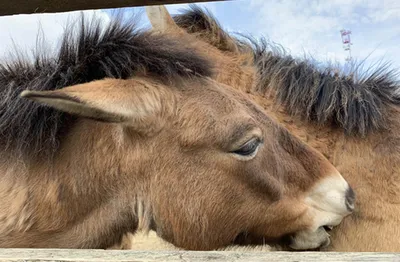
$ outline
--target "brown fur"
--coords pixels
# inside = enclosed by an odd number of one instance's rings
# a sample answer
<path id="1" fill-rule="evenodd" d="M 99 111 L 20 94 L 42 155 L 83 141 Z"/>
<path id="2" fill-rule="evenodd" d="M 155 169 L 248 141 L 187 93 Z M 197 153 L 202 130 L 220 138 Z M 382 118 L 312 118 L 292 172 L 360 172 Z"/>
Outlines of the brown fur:
<path id="1" fill-rule="evenodd" d="M 230 245 L 241 233 L 273 239 L 310 230 L 316 220 L 314 209 L 304 200 L 322 180 L 329 178 L 340 178 L 336 169 L 317 151 L 303 143 L 264 113 L 256 104 L 244 97 L 241 92 L 206 77 L 212 72 L 206 59 L 194 49 L 198 45 L 189 37 L 179 38 L 180 46 L 163 49 L 178 39 L 166 38 L 165 46 L 158 41 L 164 36 L 134 34 L 126 28 L 114 24 L 105 37 L 96 34 L 102 30 L 84 31 L 79 46 L 64 44 L 66 50 L 55 65 L 53 60 L 38 61 L 33 65 L 23 62 L 1 67 L 1 79 L 10 95 L 4 98 L 3 115 L 12 126 L 27 127 L 34 131 L 19 138 L 12 136 L 14 144 L 1 141 L 9 146 L 1 153 L 0 172 L 0 247 L 61 248 L 111 248 L 120 242 L 126 233 L 154 229 L 162 238 L 179 247 L 196 250 L 208 250 Z M 251 158 L 238 155 L 242 145 L 252 139 L 260 140 L 258 153 Z M 237 64 L 242 57 L 220 62 L 227 66 L 231 65 L 236 78 L 243 68 Z M 33 153 L 44 146 L 52 153 L 50 158 Z M 19 106 L 25 110 L 13 116 L 10 110 Z M 42 142 L 46 145 L 23 145 L 28 141 Z M 222 71 L 217 71 L 217 79 L 227 79 Z M 22 148 L 30 151 L 23 154 L 14 154 Z M 51 78 L 43 73 L 56 69 Z M 142 45 L 153 40 L 160 45 Z M 55 139 L 56 145 L 45 139 Z M 61 135 L 57 125 L 63 126 Z M 128 65 L 121 63 L 127 58 Z"/>
<path id="2" fill-rule="evenodd" d="M 356 212 L 330 233 L 332 237 L 332 245 L 325 249 L 332 251 L 358 251 L 399 252 L 400 225 L 400 136 L 399 99 L 395 93 L 399 86 L 395 81 L 392 73 L 378 70 L 358 81 L 353 78 L 331 73 L 324 77 L 334 84 L 327 90 L 327 104 L 333 104 L 325 111 L 334 115 L 306 117 L 307 104 L 300 104 L 311 96 L 304 91 L 303 96 L 278 97 L 291 87 L 294 93 L 295 88 L 307 90 L 312 87 L 313 76 L 299 71 L 298 75 L 291 71 L 285 71 L 284 63 L 272 71 L 266 67 L 265 63 L 279 63 L 280 59 L 293 59 L 289 57 L 270 56 L 260 64 L 259 55 L 254 47 L 242 41 L 237 41 L 237 50 L 243 50 L 239 53 L 221 47 L 232 41 L 232 37 L 220 37 L 226 35 L 213 18 L 206 15 L 199 9 L 194 8 L 176 18 L 177 23 L 198 39 L 197 48 L 205 54 L 210 54 L 209 58 L 219 65 L 216 80 L 230 85 L 234 88 L 247 91 L 251 99 L 261 106 L 275 119 L 304 141 L 327 157 L 355 189 L 357 195 Z M 342 111 L 335 111 L 335 94 L 330 91 L 342 92 L 349 99 L 343 101 L 345 108 L 354 109 L 346 115 L 341 116 Z M 300 63 L 299 70 L 308 67 L 305 71 L 321 74 L 308 65 Z M 296 70 L 296 63 L 290 62 L 286 68 Z M 193 16 L 204 21 L 193 21 Z M 298 82 L 308 78 L 309 82 Z M 198 24 L 207 25 L 199 28 Z M 271 68 L 277 64 L 270 64 Z M 266 89 L 271 92 L 264 93 Z"/>

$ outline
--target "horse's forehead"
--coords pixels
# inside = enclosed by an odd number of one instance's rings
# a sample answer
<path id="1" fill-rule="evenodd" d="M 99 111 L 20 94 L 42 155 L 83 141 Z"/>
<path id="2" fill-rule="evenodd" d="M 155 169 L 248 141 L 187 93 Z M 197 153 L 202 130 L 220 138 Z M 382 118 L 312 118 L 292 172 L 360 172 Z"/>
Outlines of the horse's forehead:
<path id="1" fill-rule="evenodd" d="M 202 86 L 185 90 L 181 100 L 181 104 L 179 110 L 178 120 L 180 128 L 180 136 L 186 143 L 191 144 L 202 143 L 209 140 L 216 141 L 222 141 L 227 134 L 236 127 L 251 122 L 252 117 L 249 108 L 227 89 L 223 86 L 213 83 L 209 86 Z"/>
<path id="2" fill-rule="evenodd" d="M 238 114 L 243 111 L 242 103 L 238 97 L 234 95 L 225 87 L 215 82 L 211 82 L 206 85 L 195 87 L 188 90 L 183 98 L 184 107 L 187 109 L 192 108 L 198 110 L 199 113 L 202 112 L 206 113 L 207 115 L 224 116 L 232 114 Z"/>

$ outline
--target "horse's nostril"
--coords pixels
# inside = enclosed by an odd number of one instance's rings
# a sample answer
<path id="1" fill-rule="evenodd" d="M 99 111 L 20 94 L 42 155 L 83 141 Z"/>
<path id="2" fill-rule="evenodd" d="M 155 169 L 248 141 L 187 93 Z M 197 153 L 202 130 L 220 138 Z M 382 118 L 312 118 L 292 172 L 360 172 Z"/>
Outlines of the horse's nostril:
<path id="1" fill-rule="evenodd" d="M 349 187 L 346 192 L 346 198 L 345 203 L 348 210 L 348 211 L 352 212 L 354 209 L 355 198 L 355 194 L 352 188 L 350 187 Z"/>

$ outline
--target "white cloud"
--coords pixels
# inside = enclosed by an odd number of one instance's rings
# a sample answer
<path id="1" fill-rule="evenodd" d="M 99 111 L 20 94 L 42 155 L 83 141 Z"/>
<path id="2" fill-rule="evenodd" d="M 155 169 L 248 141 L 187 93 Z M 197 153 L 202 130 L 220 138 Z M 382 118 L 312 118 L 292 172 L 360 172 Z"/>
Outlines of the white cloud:
<path id="1" fill-rule="evenodd" d="M 353 55 L 356 59 L 363 59 L 373 51 L 371 58 L 377 59 L 386 54 L 387 58 L 396 60 L 400 67 L 400 54 L 397 46 L 400 39 L 400 1 L 396 0 L 333 0 L 329 1 L 317 0 L 250 0 L 249 11 L 254 12 L 255 20 L 254 29 L 258 35 L 263 35 L 289 49 L 293 55 L 300 55 L 305 52 L 312 54 L 318 59 L 343 60 L 346 55 L 342 48 L 339 30 L 343 28 L 352 30 L 352 40 L 354 44 L 352 47 Z"/>
<path id="2" fill-rule="evenodd" d="M 395 61 L 396 66 L 400 67 L 400 52 L 398 46 L 400 39 L 400 0 L 332 0 L 328 1 L 316 0 L 243 0 L 242 1 L 206 3 L 197 3 L 197 5 L 208 8 L 216 17 L 222 16 L 227 20 L 232 20 L 229 24 L 221 21 L 223 27 L 229 31 L 249 33 L 258 36 L 263 35 L 287 49 L 295 56 L 301 56 L 305 53 L 313 55 L 317 60 L 336 60 L 343 62 L 346 54 L 342 47 L 339 30 L 344 28 L 353 30 L 352 39 L 354 45 L 352 46 L 353 58 L 362 59 L 370 55 L 370 59 L 378 59 L 382 56 L 389 60 Z M 20 49 L 29 50 L 35 47 L 37 35 L 40 28 L 48 46 L 55 47 L 68 21 L 76 19 L 80 12 L 70 12 L 66 13 L 7 16 L 0 17 L 0 60 L 7 56 L 7 51 L 13 51 L 13 40 Z M 251 13 L 251 17 L 241 17 L 240 14 L 228 17 L 223 12 L 222 6 L 227 8 L 236 3 Z M 89 10 L 83 12 L 87 16 L 98 15 L 108 22 L 110 18 L 106 12 Z M 180 9 L 187 8 L 188 4 L 177 4 L 173 5 L 167 5 L 167 9 L 173 14 L 178 13 Z M 145 13 L 142 17 L 143 25 L 149 25 Z"/>
<path id="3" fill-rule="evenodd" d="M 47 14 L 38 14 L 24 15 L 4 16 L 0 17 L 0 40 L 0 59 L 6 59 L 9 53 L 14 52 L 14 44 L 18 49 L 28 53 L 35 48 L 38 35 L 39 34 L 39 40 L 44 40 L 46 47 L 52 48 L 56 47 L 65 28 L 69 23 L 67 22 L 75 22 L 81 13 L 84 13 L 86 19 L 95 16 L 100 18 L 106 22 L 110 21 L 109 16 L 104 12 L 96 10 L 87 10 L 89 11 L 78 12 L 80 11 L 63 13 Z"/>
<path id="4" fill-rule="evenodd" d="M 53 49 L 58 46 L 60 38 L 66 26 L 72 22 L 78 21 L 80 14 L 83 13 L 89 19 L 94 16 L 101 18 L 105 22 L 111 21 L 108 13 L 100 10 L 87 10 L 85 11 L 79 11 L 60 13 L 34 14 L 26 15 L 0 16 L 0 61 L 9 58 L 9 54 L 13 54 L 16 47 L 19 51 L 31 53 L 29 52 L 35 49 L 39 38 L 41 44 L 45 44 L 46 50 L 48 48 Z M 166 5 L 168 10 L 173 14 L 178 13 L 180 9 L 188 7 L 188 4 L 176 4 L 172 5 Z M 216 6 L 211 3 L 198 3 L 197 5 L 208 8 L 212 13 L 216 13 Z M 141 16 L 142 22 L 141 26 L 145 27 L 150 25 L 144 12 Z M 127 10 L 138 11 L 138 9 L 124 8 Z"/>

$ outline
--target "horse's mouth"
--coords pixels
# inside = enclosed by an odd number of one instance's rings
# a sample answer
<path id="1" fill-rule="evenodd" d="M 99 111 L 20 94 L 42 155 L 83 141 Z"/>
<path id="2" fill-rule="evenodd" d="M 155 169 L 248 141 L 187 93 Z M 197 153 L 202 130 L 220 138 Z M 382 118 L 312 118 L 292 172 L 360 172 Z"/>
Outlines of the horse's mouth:
<path id="1" fill-rule="evenodd" d="M 293 238 L 293 234 L 289 234 L 284 236 L 280 238 L 271 238 L 260 236 L 247 232 L 242 232 L 235 238 L 232 244 L 234 245 L 243 246 L 262 246 L 267 245 L 273 247 L 279 247 L 279 249 L 289 250 L 293 250 L 290 246 L 292 242 Z M 327 232 L 331 231 L 334 227 L 330 225 L 326 225 L 321 227 L 321 229 L 325 230 Z M 320 248 L 324 247 L 326 245 L 322 245 Z M 316 250 L 314 249 L 309 249 L 312 250 Z"/>

